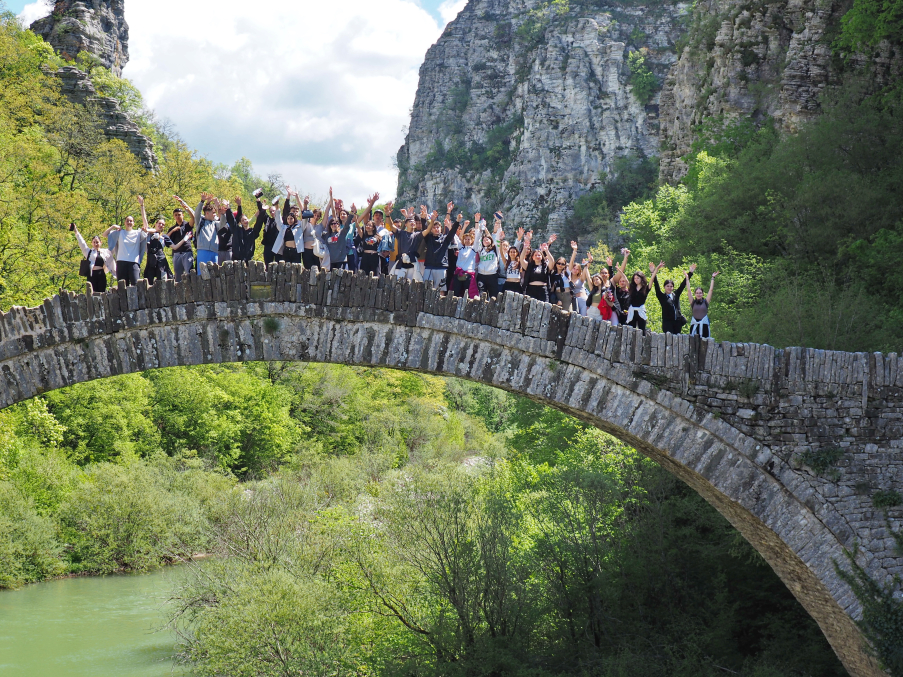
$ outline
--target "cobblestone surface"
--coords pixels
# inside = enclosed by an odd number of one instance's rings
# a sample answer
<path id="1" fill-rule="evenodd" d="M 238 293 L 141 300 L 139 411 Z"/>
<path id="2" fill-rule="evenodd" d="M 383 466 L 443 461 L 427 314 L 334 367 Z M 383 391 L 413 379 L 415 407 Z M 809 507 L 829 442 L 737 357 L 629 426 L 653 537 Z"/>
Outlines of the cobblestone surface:
<path id="1" fill-rule="evenodd" d="M 103 294 L 62 293 L 33 309 L 15 307 L 0 316 L 0 408 L 79 382 L 162 367 L 262 360 L 292 360 L 380 366 L 456 376 L 503 388 L 565 411 L 635 446 L 689 484 L 733 523 L 766 559 L 817 622 L 852 676 L 883 675 L 864 649 L 864 642 L 853 621 L 862 612 L 857 600 L 836 573 L 835 564 L 847 566 L 843 551 L 858 546 L 858 561 L 879 581 L 903 572 L 903 559 L 895 554 L 883 512 L 871 504 L 876 490 L 900 490 L 903 477 L 903 361 L 896 355 L 850 353 L 725 343 L 611 327 L 508 292 L 495 301 L 444 298 L 420 283 L 337 272 L 305 271 L 298 266 L 229 263 L 205 268 L 182 281 L 114 288 Z M 898 530 L 903 513 L 898 506 L 889 511 L 890 526 Z"/>

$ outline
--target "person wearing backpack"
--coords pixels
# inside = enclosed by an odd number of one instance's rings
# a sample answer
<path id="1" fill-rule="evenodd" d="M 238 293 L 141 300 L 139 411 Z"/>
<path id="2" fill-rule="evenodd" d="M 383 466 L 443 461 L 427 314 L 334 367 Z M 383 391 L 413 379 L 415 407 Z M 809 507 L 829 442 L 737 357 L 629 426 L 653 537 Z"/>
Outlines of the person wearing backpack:
<path id="1" fill-rule="evenodd" d="M 682 314 L 680 306 L 680 297 L 696 269 L 696 264 L 692 264 L 680 286 L 675 291 L 673 279 L 666 279 L 664 283 L 664 293 L 660 287 L 657 278 L 653 278 L 655 292 L 662 309 L 662 333 L 680 334 L 687 322 Z"/>

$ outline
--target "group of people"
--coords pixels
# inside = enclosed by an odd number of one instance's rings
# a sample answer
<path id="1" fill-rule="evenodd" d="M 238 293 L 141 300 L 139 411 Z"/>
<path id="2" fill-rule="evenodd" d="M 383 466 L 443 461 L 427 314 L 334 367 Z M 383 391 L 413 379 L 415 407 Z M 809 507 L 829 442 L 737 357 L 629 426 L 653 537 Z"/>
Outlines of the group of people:
<path id="1" fill-rule="evenodd" d="M 381 209 L 375 207 L 380 194 L 371 195 L 362 211 L 333 197 L 331 187 L 325 210 L 310 209 L 310 199 L 288 189 L 286 198 L 264 204 L 261 191 L 255 191 L 257 210 L 252 223 L 243 210 L 241 198 L 234 198 L 235 205 L 204 192 L 194 212 L 179 196 L 170 228 L 163 217 L 149 225 L 143 198 L 138 196 L 143 225 L 136 229 L 132 216 L 94 237 L 90 248 L 74 224 L 70 225 L 84 255 L 80 272 L 98 293 L 107 290 L 107 273 L 131 286 L 138 282 L 142 260 L 147 259 L 143 276 L 151 283 L 172 278 L 178 281 L 198 264 L 253 260 L 259 238 L 265 264 L 282 261 L 333 270 L 339 268 L 428 282 L 445 294 L 474 298 L 484 294 L 492 298 L 504 290 L 524 294 L 586 316 L 646 331 L 646 301 L 653 287 L 661 308 L 662 332 L 679 334 L 688 321 L 681 312 L 681 297 L 686 288 L 690 310 L 690 334 L 710 337 L 709 309 L 718 272 L 713 272 L 707 293 L 702 287 L 689 288 L 697 266 L 692 264 L 677 288 L 670 278 L 661 287 L 657 278 L 665 263 L 649 264 L 649 276 L 643 270 L 626 273 L 630 249 L 622 249 L 623 259 L 617 267 L 611 257 L 594 273 L 591 269 L 594 263 L 591 254 L 577 264 L 578 243 L 571 242 L 571 259 L 553 257 L 549 249 L 558 236 L 554 235 L 534 247 L 533 232 L 517 227 L 513 244 L 505 239 L 503 214 L 495 211 L 491 230 L 480 212 L 470 221 L 449 202 L 444 217 L 424 207 L 400 209 L 401 218 L 392 218 L 394 206 L 390 201 Z M 172 249 L 172 267 L 165 253 L 166 247 Z"/>

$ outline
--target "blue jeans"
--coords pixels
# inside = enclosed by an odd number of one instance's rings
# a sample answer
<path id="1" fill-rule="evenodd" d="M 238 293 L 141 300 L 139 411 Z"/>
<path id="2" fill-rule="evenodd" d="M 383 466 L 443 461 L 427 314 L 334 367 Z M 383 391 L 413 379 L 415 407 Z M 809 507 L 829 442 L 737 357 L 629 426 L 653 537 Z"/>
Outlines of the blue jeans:
<path id="1" fill-rule="evenodd" d="M 218 263 L 218 252 L 216 251 L 202 250 L 198 249 L 196 255 L 196 260 L 198 264 L 202 263 L 207 264 L 214 263 L 214 264 Z"/>

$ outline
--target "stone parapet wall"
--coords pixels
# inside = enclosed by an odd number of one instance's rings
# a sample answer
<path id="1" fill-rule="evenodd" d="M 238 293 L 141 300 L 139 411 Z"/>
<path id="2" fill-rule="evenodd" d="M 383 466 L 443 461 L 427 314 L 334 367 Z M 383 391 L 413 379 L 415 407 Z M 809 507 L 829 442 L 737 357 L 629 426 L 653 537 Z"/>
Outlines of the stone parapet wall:
<path id="1" fill-rule="evenodd" d="M 818 623 L 852 675 L 880 675 L 854 623 L 862 609 L 834 567 L 847 565 L 843 551 L 859 546 L 858 561 L 879 581 L 903 571 L 882 512 L 871 505 L 874 491 L 899 489 L 903 475 L 903 366 L 898 355 L 858 354 L 716 342 L 695 337 L 654 334 L 591 320 L 518 294 L 504 293 L 497 300 L 445 298 L 423 283 L 351 273 L 307 271 L 298 265 L 274 264 L 268 269 L 258 262 L 206 267 L 182 281 L 114 288 L 103 294 L 63 292 L 34 309 L 14 308 L 0 315 L 0 408 L 79 382 L 162 367 L 266 360 L 327 362 L 388 367 L 455 376 L 506 389 L 565 411 L 622 439 L 669 469 L 713 504 L 756 547 Z M 899 528 L 901 508 L 889 509 L 891 527 Z M 833 461 L 825 466 L 817 460 L 827 452 Z"/>

